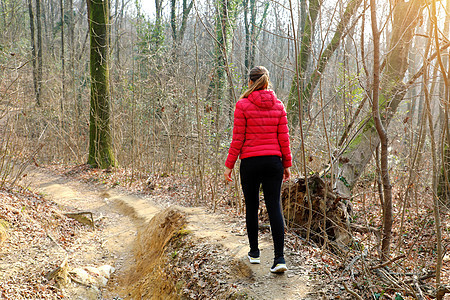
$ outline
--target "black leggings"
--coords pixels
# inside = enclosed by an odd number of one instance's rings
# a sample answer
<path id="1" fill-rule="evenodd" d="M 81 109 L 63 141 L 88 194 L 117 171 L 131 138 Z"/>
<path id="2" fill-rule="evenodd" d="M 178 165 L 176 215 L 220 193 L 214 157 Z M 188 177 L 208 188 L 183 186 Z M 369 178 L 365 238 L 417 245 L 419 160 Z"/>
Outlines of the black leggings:
<path id="1" fill-rule="evenodd" d="M 260 156 L 242 159 L 240 167 L 241 182 L 245 200 L 246 210 L 246 218 L 247 230 L 250 247 L 250 251 L 256 251 L 258 248 L 258 220 L 259 198 L 259 192 L 261 184 L 263 189 L 264 197 L 269 217 L 274 245 L 275 258 L 283 257 L 284 247 L 284 222 L 280 204 L 281 185 L 284 171 L 280 157 L 276 156 Z"/>

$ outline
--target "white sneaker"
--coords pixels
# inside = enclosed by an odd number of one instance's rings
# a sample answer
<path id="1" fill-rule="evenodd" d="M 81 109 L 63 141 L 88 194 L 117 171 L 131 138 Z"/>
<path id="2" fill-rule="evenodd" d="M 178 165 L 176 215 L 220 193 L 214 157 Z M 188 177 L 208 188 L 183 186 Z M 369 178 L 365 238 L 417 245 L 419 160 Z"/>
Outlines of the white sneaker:
<path id="1" fill-rule="evenodd" d="M 248 258 L 251 264 L 260 264 L 260 253 L 259 249 L 256 251 L 252 251 L 248 252 Z"/>
<path id="2" fill-rule="evenodd" d="M 260 257 L 251 257 L 249 254 L 248 256 L 249 262 L 252 264 L 260 264 Z"/>
<path id="3" fill-rule="evenodd" d="M 281 257 L 276 259 L 275 260 L 273 265 L 270 269 L 271 272 L 274 273 L 283 273 L 287 271 L 287 267 L 285 261 L 283 257 Z"/>

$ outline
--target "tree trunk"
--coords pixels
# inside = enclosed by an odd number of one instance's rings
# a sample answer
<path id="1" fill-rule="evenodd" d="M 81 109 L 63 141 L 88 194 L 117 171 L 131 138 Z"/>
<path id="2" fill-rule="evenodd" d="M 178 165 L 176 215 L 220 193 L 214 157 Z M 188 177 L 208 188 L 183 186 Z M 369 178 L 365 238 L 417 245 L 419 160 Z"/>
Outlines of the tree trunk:
<path id="1" fill-rule="evenodd" d="M 389 177 L 388 156 L 388 140 L 386 131 L 384 127 L 380 116 L 379 103 L 380 70 L 380 33 L 378 29 L 376 14 L 376 7 L 375 0 L 370 0 L 371 20 L 372 25 L 373 41 L 374 50 L 373 51 L 373 73 L 372 96 L 372 114 L 377 132 L 381 143 L 381 157 L 380 161 L 381 167 L 381 174 L 383 190 L 383 199 L 382 203 L 383 211 L 383 234 L 381 250 L 381 258 L 382 262 L 389 260 L 390 247 L 392 232 L 392 188 Z"/>
<path id="2" fill-rule="evenodd" d="M 440 210 L 440 205 L 438 195 L 438 178 L 439 176 L 436 151 L 436 145 L 434 137 L 434 132 L 430 102 L 431 96 L 426 94 L 425 93 L 426 98 L 427 112 L 429 123 L 430 138 L 433 167 L 432 193 L 434 202 L 434 206 L 433 208 L 437 243 L 436 272 L 436 282 L 438 286 L 441 282 L 441 276 L 443 252 Z M 440 52 L 438 29 L 438 24 L 436 14 L 436 1 L 431 1 L 431 13 L 430 18 L 432 22 L 432 28 L 434 28 L 434 39 L 437 51 L 437 60 L 446 85 L 448 88 L 448 80 L 445 68 L 443 64 Z M 427 92 L 426 84 L 429 83 L 426 76 L 427 72 L 426 68 L 424 74 L 423 80 L 424 78 L 425 91 Z M 433 30 L 430 29 L 430 33 L 429 35 L 431 38 Z M 426 58 L 428 55 L 428 48 L 425 53 Z"/>
<path id="3" fill-rule="evenodd" d="M 363 0 L 352 0 L 348 5 L 339 24 L 338 25 L 335 33 L 331 41 L 321 55 L 317 65 L 310 78 L 308 83 L 304 86 L 302 94 L 302 100 L 304 103 L 304 109 L 307 109 L 310 103 L 310 100 L 325 68 L 329 60 L 339 46 L 341 41 L 343 37 L 347 34 L 348 26 L 352 17 L 357 10 Z"/>
<path id="4" fill-rule="evenodd" d="M 40 95 L 38 91 L 37 74 L 37 63 L 36 48 L 35 35 L 34 16 L 32 2 L 32 0 L 28 0 L 28 7 L 30 22 L 30 36 L 31 48 L 32 60 L 33 74 L 34 92 L 35 90 L 36 103 L 39 107 L 40 105 Z"/>
<path id="5" fill-rule="evenodd" d="M 250 44 L 248 56 L 248 64 L 249 62 L 248 70 L 254 66 L 255 62 L 255 54 L 257 38 L 256 34 L 257 34 L 256 24 L 256 19 L 257 11 L 255 3 L 255 0 L 250 0 L 250 22 L 251 27 L 250 36 Z"/>
<path id="6" fill-rule="evenodd" d="M 244 60 L 244 66 L 243 83 L 245 86 L 247 79 L 248 73 L 251 67 L 249 55 L 250 51 L 250 43 L 251 37 L 250 30 L 249 13 L 248 15 L 249 9 L 249 0 L 243 0 L 244 18 L 245 39 Z"/>
<path id="7" fill-rule="evenodd" d="M 298 122 L 299 101 L 303 102 L 304 97 L 298 94 L 298 90 L 302 91 L 305 84 L 304 78 L 310 58 L 312 54 L 311 48 L 313 43 L 314 27 L 318 14 L 324 0 L 310 0 L 309 7 L 309 17 L 305 15 L 305 21 L 301 39 L 300 52 L 298 55 L 298 74 L 294 75 L 292 82 L 287 105 L 288 115 L 292 125 Z M 302 115 L 305 108 L 304 105 L 301 113 Z M 299 83 L 301 87 L 297 87 Z"/>
<path id="8" fill-rule="evenodd" d="M 154 38 L 156 52 L 157 51 L 162 47 L 164 39 L 163 36 L 162 15 L 162 8 L 163 0 L 155 0 L 156 15 L 155 26 L 153 32 L 153 40 Z"/>
<path id="9" fill-rule="evenodd" d="M 444 142 L 442 158 L 442 165 L 440 169 L 440 172 L 438 188 L 437 190 L 439 198 L 445 203 L 450 204 L 450 138 L 448 137 L 449 133 L 448 133 L 450 128 L 448 120 L 450 116 L 448 112 L 449 108 L 449 104 L 447 102 L 444 114 L 444 128 L 446 136 L 444 138 Z"/>
<path id="10" fill-rule="evenodd" d="M 42 82 L 43 66 L 42 45 L 42 36 L 41 15 L 41 0 L 36 0 L 36 11 L 37 33 L 37 91 L 36 96 L 37 104 L 41 106 L 41 102 L 40 100 L 42 92 Z"/>
<path id="11" fill-rule="evenodd" d="M 216 111 L 216 118 L 219 118 L 220 114 L 222 100 L 224 99 L 225 91 L 225 70 L 224 72 L 225 64 L 225 56 L 227 53 L 229 48 L 228 45 L 228 34 L 229 32 L 227 19 L 228 13 L 228 6 L 226 0 L 221 0 L 217 8 L 216 27 L 216 35 L 217 43 L 215 49 L 215 73 L 212 81 L 213 89 L 216 95 L 217 102 Z"/>
<path id="12" fill-rule="evenodd" d="M 386 128 L 404 97 L 407 90 L 407 85 L 402 82 L 408 67 L 408 55 L 410 46 L 420 14 L 422 9 L 420 0 L 412 0 L 408 2 L 400 2 L 394 7 L 393 18 L 392 32 L 387 54 L 384 70 L 380 80 L 380 111 L 383 124 Z M 334 190 L 347 197 L 351 195 L 351 190 L 369 162 L 372 156 L 372 153 L 380 142 L 373 120 L 369 114 L 359 125 L 359 132 L 341 153 L 338 162 L 338 167 L 335 168 L 335 183 Z"/>
<path id="13" fill-rule="evenodd" d="M 2 27 L 5 26 L 5 28 L 7 24 L 6 15 L 7 17 L 5 2 L 3 1 L 0 2 L 1 8 L 1 12 L 3 13 L 1 13 L 3 21 Z"/>
<path id="14" fill-rule="evenodd" d="M 156 20 L 157 24 L 161 25 L 162 21 L 162 6 L 163 0 L 155 0 L 156 17 Z"/>
<path id="15" fill-rule="evenodd" d="M 181 20 L 181 24 L 179 24 L 179 30 L 176 17 L 176 0 L 171 0 L 171 25 L 173 44 L 173 50 L 176 54 L 176 49 L 180 46 L 183 40 L 187 22 L 187 19 L 193 6 L 194 0 L 190 1 L 189 5 L 187 4 L 187 0 L 183 0 L 182 16 Z"/>
<path id="16" fill-rule="evenodd" d="M 68 44 L 69 54 L 69 65 L 68 67 L 70 75 L 70 79 L 69 88 L 72 92 L 71 97 L 76 98 L 75 96 L 76 92 L 75 85 L 76 78 L 75 77 L 75 57 L 74 59 L 75 51 L 75 46 L 74 25 L 75 27 L 74 21 L 73 0 L 69 0 L 68 5 L 68 33 L 69 31 L 68 37 L 69 37 L 68 41 L 69 45 Z"/>
<path id="17" fill-rule="evenodd" d="M 191 0 L 191 1 L 188 6 L 187 4 L 187 0 L 183 0 L 183 9 L 181 25 L 179 30 L 178 39 L 178 44 L 179 46 L 182 42 L 183 41 L 186 28 L 187 20 L 194 3 L 194 0 Z"/>
<path id="18" fill-rule="evenodd" d="M 115 160 L 112 149 L 112 141 L 110 125 L 110 101 L 109 78 L 109 40 L 108 36 L 109 16 L 109 9 L 108 0 L 88 0 L 87 3 L 89 19 L 90 39 L 90 62 L 91 84 L 90 124 L 89 149 L 89 153 L 88 164 L 94 167 L 107 168 L 115 165 Z"/>
<path id="19" fill-rule="evenodd" d="M 442 67 L 443 79 L 441 79 L 442 85 L 442 93 L 443 97 L 442 101 L 443 111 L 443 120 L 441 129 L 443 137 L 443 144 L 441 148 L 442 164 L 440 170 L 439 181 L 437 189 L 439 198 L 445 203 L 450 204 L 450 126 L 449 122 L 450 96 L 448 77 L 450 74 L 450 66 L 448 63 L 448 57 L 449 51 L 446 49 L 446 55 L 442 55 Z M 443 33 L 447 38 L 449 31 L 450 19 L 450 15 L 446 14 Z M 450 7 L 450 0 L 446 0 L 447 7 Z"/>
<path id="20" fill-rule="evenodd" d="M 49 5 L 50 23 L 51 28 L 53 29 L 49 31 L 50 38 L 50 42 L 49 49 L 50 55 L 52 59 L 56 60 L 56 57 L 54 51 L 54 43 L 56 32 L 53 28 L 55 28 L 56 17 L 55 8 L 55 1 L 48 1 Z"/>
<path id="21" fill-rule="evenodd" d="M 171 0 L 171 19 L 170 19 L 172 35 L 173 45 L 174 50 L 176 47 L 177 39 L 178 41 L 177 35 L 178 31 L 177 33 L 176 15 L 176 0 Z"/>
<path id="22" fill-rule="evenodd" d="M 311 98 L 314 91 L 329 60 L 339 46 L 342 39 L 345 36 L 348 25 L 352 17 L 363 0 L 351 0 L 346 9 L 337 27 L 334 35 L 331 41 L 321 55 L 317 65 L 311 75 L 309 81 L 301 80 L 300 82 L 301 86 L 300 99 L 303 105 L 302 115 L 307 110 Z M 300 69 L 300 77 L 304 78 L 311 54 L 312 37 L 315 32 L 311 32 L 312 28 L 310 23 L 317 18 L 317 14 L 316 10 L 320 9 L 321 3 L 315 1 L 310 4 L 310 11 L 311 21 L 307 20 L 306 19 L 299 58 Z M 297 80 L 294 76 L 291 87 L 288 103 L 288 108 L 291 113 L 291 119 L 294 124 L 297 120 L 297 112 L 299 108 L 299 96 L 297 90 Z"/>
<path id="23" fill-rule="evenodd" d="M 233 30 L 237 5 L 236 0 L 220 0 L 217 5 L 216 26 L 215 67 L 214 65 L 214 73 L 207 91 L 207 97 L 211 99 L 213 94 L 215 94 L 216 104 L 215 103 L 216 119 L 216 125 L 219 126 L 219 120 L 224 102 L 226 93 L 226 74 L 228 73 L 228 78 L 231 82 L 229 71 L 228 57 L 230 53 L 231 44 L 230 42 L 233 36 Z M 228 112 L 227 115 L 231 121 L 234 101 L 235 100 L 231 99 L 227 108 Z M 230 88 L 233 88 L 230 83 Z"/>
<path id="24" fill-rule="evenodd" d="M 65 57 L 64 36 L 64 5 L 63 0 L 60 0 L 60 4 L 61 22 L 61 58 L 62 86 L 62 90 L 60 102 L 61 118 L 61 124 L 63 123 L 62 121 L 64 114 L 64 110 L 65 90 Z"/>
<path id="25" fill-rule="evenodd" d="M 258 11 L 256 7 L 256 0 L 244 0 L 243 4 L 244 8 L 244 15 L 245 37 L 245 57 L 244 61 L 246 75 L 244 77 L 245 79 L 250 69 L 255 66 L 256 45 L 262 28 L 266 19 L 269 5 L 269 1 L 265 3 L 263 12 L 261 18 L 259 22 L 256 21 Z M 249 19 L 248 12 L 250 12 L 250 21 Z"/>

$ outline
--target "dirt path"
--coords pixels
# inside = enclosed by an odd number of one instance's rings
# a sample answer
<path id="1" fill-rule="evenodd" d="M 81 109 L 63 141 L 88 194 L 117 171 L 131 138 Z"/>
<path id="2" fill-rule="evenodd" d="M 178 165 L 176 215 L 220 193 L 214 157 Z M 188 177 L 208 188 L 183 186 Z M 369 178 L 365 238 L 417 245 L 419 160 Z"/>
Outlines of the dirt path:
<path id="1" fill-rule="evenodd" d="M 71 253 L 71 261 L 81 266 L 86 265 L 96 266 L 104 264 L 112 265 L 116 270 L 112 277 L 119 276 L 133 260 L 131 251 L 138 227 L 152 219 L 154 215 L 163 209 L 162 205 L 158 205 L 156 199 L 139 197 L 120 192 L 114 189 L 106 190 L 91 185 L 53 174 L 48 170 L 36 168 L 28 172 L 27 179 L 31 188 L 40 192 L 47 197 L 58 203 L 62 211 L 69 212 L 89 211 L 93 213 L 95 222 L 102 226 L 79 238 L 80 250 L 75 253 Z M 208 212 L 202 208 L 192 208 L 176 207 L 185 214 L 188 222 L 187 228 L 192 234 L 201 239 L 207 239 L 209 243 L 220 245 L 221 249 L 226 249 L 227 255 L 239 262 L 246 270 L 246 278 L 236 278 L 236 284 L 245 289 L 248 296 L 255 299 L 318 299 L 318 295 L 314 293 L 312 283 L 308 281 L 307 268 L 301 262 L 307 259 L 298 253 L 287 253 L 286 258 L 290 270 L 283 275 L 270 274 L 269 268 L 272 262 L 273 250 L 269 234 L 265 234 L 261 241 L 261 265 L 250 265 L 247 261 L 246 255 L 248 247 L 246 237 L 242 230 L 236 233 L 233 223 L 225 216 Z M 97 290 L 77 285 L 72 285 L 69 290 L 72 299 L 118 299 L 111 289 L 103 289 Z"/>

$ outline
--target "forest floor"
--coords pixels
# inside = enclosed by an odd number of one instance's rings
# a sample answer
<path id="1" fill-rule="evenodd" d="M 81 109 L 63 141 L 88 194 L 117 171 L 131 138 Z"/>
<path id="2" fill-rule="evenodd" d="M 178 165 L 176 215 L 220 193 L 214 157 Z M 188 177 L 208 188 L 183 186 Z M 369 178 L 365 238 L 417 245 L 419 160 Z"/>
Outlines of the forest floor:
<path id="1" fill-rule="evenodd" d="M 115 179 L 104 182 L 101 176 L 110 178 L 115 175 L 81 166 L 66 168 L 56 167 L 28 169 L 22 185 L 28 187 L 1 191 L 0 215 L 4 220 L 7 237 L 0 250 L 0 299 L 60 298 L 79 299 L 149 299 L 174 298 L 197 299 L 347 299 L 342 287 L 328 285 L 321 279 L 325 274 L 320 266 L 324 264 L 320 249 L 299 245 L 294 250 L 288 234 L 287 241 L 286 258 L 289 269 L 285 274 L 272 274 L 269 270 L 272 263 L 273 249 L 269 230 L 261 232 L 261 265 L 249 265 L 246 255 L 248 250 L 244 218 L 224 209 L 215 213 L 208 209 L 200 207 L 191 208 L 181 200 L 180 195 L 193 195 L 188 186 L 178 179 L 167 177 L 153 183 L 150 193 L 143 193 L 139 187 L 128 189 L 112 183 Z M 93 214 L 81 214 L 86 225 L 68 217 L 64 214 L 88 212 Z M 99 272 L 107 268 L 107 274 Z"/>
<path id="2" fill-rule="evenodd" d="M 345 284 L 365 299 L 416 299 L 410 285 L 412 276 L 418 275 L 423 292 L 433 296 L 433 276 L 436 252 L 432 209 L 426 196 L 426 188 L 417 198 L 421 203 L 409 208 L 401 241 L 405 248 L 393 248 L 394 256 L 400 258 L 391 268 L 377 272 L 376 235 L 354 233 L 357 240 L 364 242 L 365 250 L 351 249 L 344 255 L 337 255 L 306 242 L 289 229 L 286 235 L 286 258 L 289 270 L 283 275 L 269 273 L 273 252 L 270 231 L 264 228 L 260 233 L 262 263 L 258 265 L 249 265 L 246 255 L 248 250 L 244 216 L 237 204 L 230 199 L 230 187 L 221 183 L 215 196 L 218 203 L 214 212 L 210 203 L 198 203 L 191 179 L 180 176 L 164 176 L 131 174 L 129 170 L 116 169 L 112 171 L 91 169 L 86 166 L 68 166 L 54 165 L 45 167 L 31 167 L 27 169 L 20 184 L 12 189 L 0 188 L 0 299 L 264 299 L 354 299 L 346 290 Z M 377 201 L 358 196 L 353 201 L 353 222 L 374 227 L 381 223 Z M 442 210 L 444 251 L 450 244 L 449 228 L 450 220 L 448 210 Z M 442 274 L 442 283 L 448 283 L 450 275 L 450 256 L 446 252 Z M 401 193 L 395 191 L 394 212 L 399 217 Z M 398 244 L 399 236 L 396 232 L 400 225 L 397 216 L 394 226 L 394 245 Z M 370 191 L 370 185 L 362 184 L 355 191 Z M 389 281 L 380 280 L 387 271 L 391 274 Z"/>

